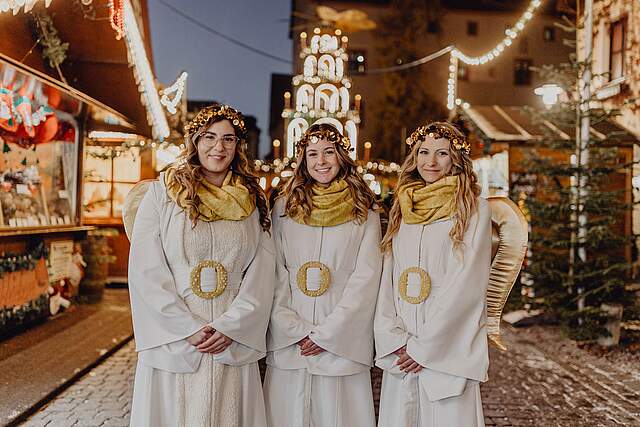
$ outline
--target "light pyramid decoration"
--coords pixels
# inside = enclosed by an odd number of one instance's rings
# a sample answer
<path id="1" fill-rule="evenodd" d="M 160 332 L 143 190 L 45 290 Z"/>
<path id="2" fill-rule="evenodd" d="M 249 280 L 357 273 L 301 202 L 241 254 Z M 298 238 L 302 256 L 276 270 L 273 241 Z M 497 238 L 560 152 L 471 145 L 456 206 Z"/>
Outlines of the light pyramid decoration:
<path id="1" fill-rule="evenodd" d="M 286 131 L 284 153 L 287 158 L 295 158 L 295 146 L 309 126 L 316 123 L 327 123 L 333 125 L 350 139 L 352 148 L 350 155 L 355 160 L 358 154 L 357 148 L 358 126 L 360 122 L 359 110 L 360 106 L 360 95 L 355 95 L 354 109 L 351 109 L 351 101 L 350 97 L 351 81 L 347 74 L 348 68 L 347 37 L 341 34 L 341 30 L 327 30 L 315 28 L 309 44 L 307 44 L 308 35 L 305 31 L 300 34 L 301 49 L 300 54 L 303 65 L 302 73 L 293 77 L 293 94 L 286 92 L 284 97 L 285 107 L 281 116 L 285 119 Z"/>

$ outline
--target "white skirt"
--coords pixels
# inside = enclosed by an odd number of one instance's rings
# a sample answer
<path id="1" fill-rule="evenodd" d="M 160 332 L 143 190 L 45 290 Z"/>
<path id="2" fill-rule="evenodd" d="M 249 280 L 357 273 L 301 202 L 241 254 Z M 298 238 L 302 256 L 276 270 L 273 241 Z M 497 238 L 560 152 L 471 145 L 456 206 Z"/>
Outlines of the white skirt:
<path id="1" fill-rule="evenodd" d="M 403 378 L 389 374 L 386 370 L 383 374 L 380 402 L 378 427 L 484 427 L 484 420 L 479 383 L 469 380 L 465 389 L 461 395 L 442 399 L 435 401 L 429 401 L 426 392 L 419 386 L 418 375 L 414 374 L 409 374 Z"/>
<path id="2" fill-rule="evenodd" d="M 154 368 L 138 363 L 136 368 L 130 426 L 135 427 L 266 427 L 265 410 L 260 377 L 257 362 L 237 367 L 224 365 L 214 362 L 211 357 L 204 357 L 196 373 L 186 374 L 178 374 Z"/>
<path id="3" fill-rule="evenodd" d="M 264 385 L 264 391 L 268 425 L 274 427 L 375 427 L 375 418 L 372 393 L 370 371 L 362 372 L 354 375 L 342 376 L 322 376 L 309 374 L 306 369 L 290 370 L 282 370 L 268 365 Z"/>

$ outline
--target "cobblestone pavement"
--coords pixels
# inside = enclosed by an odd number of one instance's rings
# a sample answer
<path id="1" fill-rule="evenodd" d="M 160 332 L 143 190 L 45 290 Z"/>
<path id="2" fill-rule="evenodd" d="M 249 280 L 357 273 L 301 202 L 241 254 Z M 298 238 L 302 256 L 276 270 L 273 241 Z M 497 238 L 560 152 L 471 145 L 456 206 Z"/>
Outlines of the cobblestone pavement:
<path id="1" fill-rule="evenodd" d="M 543 342 L 532 340 L 539 338 L 525 331 L 505 331 L 503 335 L 510 351 L 503 353 L 491 349 L 490 380 L 481 387 L 487 426 L 623 426 L 640 426 L 640 368 L 629 369 L 610 364 L 604 359 L 585 354 L 580 357 L 569 351 L 557 349 Z M 129 343 L 106 361 L 69 388 L 24 424 L 28 426 L 127 426 L 128 422 L 136 358 L 133 348 L 133 343 Z"/>

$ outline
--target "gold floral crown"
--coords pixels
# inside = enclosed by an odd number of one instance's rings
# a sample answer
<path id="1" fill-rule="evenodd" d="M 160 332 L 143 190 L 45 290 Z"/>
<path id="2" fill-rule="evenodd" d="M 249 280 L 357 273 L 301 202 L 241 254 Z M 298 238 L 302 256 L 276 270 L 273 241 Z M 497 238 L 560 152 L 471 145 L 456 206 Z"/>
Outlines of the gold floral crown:
<path id="1" fill-rule="evenodd" d="M 184 126 L 184 132 L 185 136 L 191 136 L 199 129 L 205 125 L 214 117 L 222 117 L 230 121 L 239 132 L 238 137 L 242 139 L 246 138 L 247 131 L 245 125 L 243 115 L 235 109 L 227 105 L 214 105 L 202 109 L 198 113 L 191 121 Z"/>
<path id="2" fill-rule="evenodd" d="M 332 143 L 341 145 L 347 152 L 352 150 L 349 138 L 340 134 L 336 129 L 336 131 L 324 129 L 325 130 L 317 130 L 305 133 L 301 139 L 296 144 L 296 153 L 298 156 L 303 149 L 310 143 L 315 144 L 322 139 L 325 139 Z"/>
<path id="3" fill-rule="evenodd" d="M 434 139 L 444 138 L 450 141 L 454 148 L 460 151 L 464 151 L 466 154 L 470 154 L 471 147 L 467 139 L 458 135 L 446 126 L 438 124 L 433 124 L 426 126 L 422 126 L 416 129 L 406 141 L 408 145 L 413 146 L 416 142 L 424 141 L 427 136 Z"/>

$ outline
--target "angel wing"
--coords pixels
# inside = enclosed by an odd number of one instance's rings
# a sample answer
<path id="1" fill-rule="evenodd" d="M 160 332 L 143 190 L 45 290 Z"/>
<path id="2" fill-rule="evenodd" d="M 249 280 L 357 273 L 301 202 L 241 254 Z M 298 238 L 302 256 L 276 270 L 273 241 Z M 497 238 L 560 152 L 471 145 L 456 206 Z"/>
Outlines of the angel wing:
<path id="1" fill-rule="evenodd" d="M 122 212 L 124 226 L 127 237 L 131 240 L 132 233 L 136 215 L 139 206 L 150 185 L 156 179 L 147 179 L 139 182 L 130 190 L 125 199 Z"/>
<path id="2" fill-rule="evenodd" d="M 525 217 L 516 204 L 507 197 L 499 196 L 488 197 L 492 213 L 492 261 L 487 294 L 487 331 L 490 342 L 501 350 L 506 350 L 506 346 L 502 343 L 500 335 L 500 323 L 503 309 L 508 297 L 522 266 L 527 249 L 528 237 L 528 224 Z"/>

